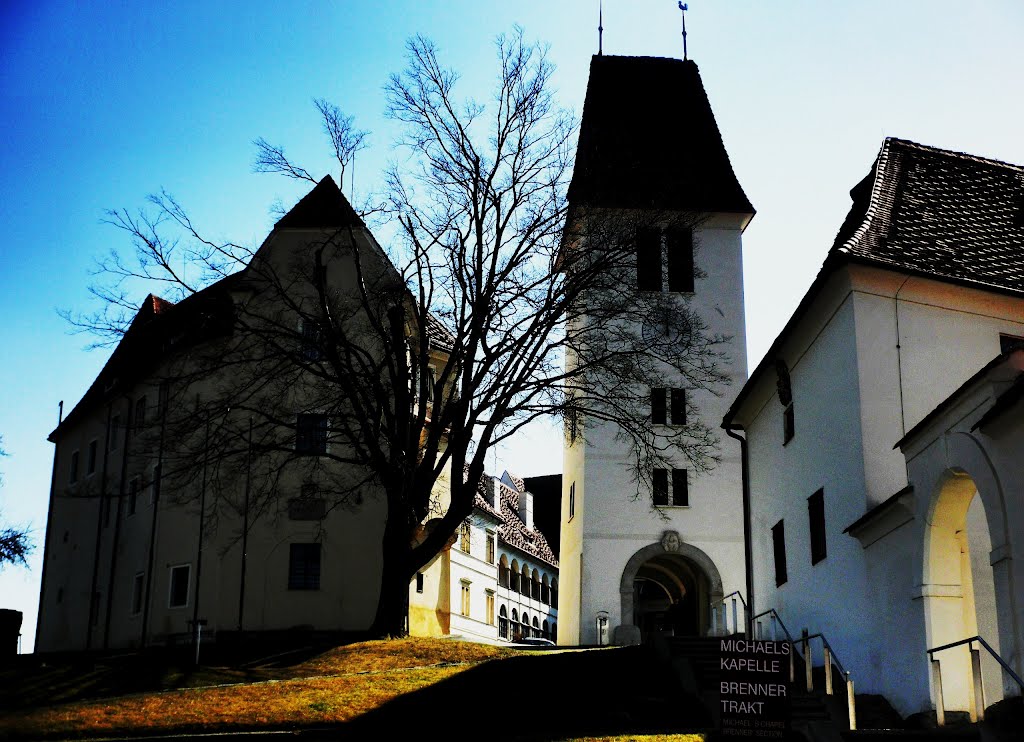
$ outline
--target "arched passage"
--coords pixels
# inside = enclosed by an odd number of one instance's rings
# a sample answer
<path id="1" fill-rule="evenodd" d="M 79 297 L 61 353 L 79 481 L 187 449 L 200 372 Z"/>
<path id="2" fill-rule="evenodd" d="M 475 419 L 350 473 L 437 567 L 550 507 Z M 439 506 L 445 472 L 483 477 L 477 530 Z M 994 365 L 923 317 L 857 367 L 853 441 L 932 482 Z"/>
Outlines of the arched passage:
<path id="1" fill-rule="evenodd" d="M 1002 498 L 998 483 L 986 462 L 974 461 L 979 478 L 958 467 L 951 467 L 941 473 L 928 501 L 923 534 L 922 595 L 928 647 L 936 647 L 979 635 L 1008 660 L 1005 647 L 1014 645 L 1005 625 L 1001 626 L 1000 613 L 1008 616 L 1010 593 L 996 588 L 1003 579 L 1000 555 L 1004 552 Z M 943 700 L 948 709 L 967 710 L 973 706 L 974 689 L 972 684 L 968 648 L 964 646 L 939 653 L 943 674 Z M 983 656 L 982 660 L 986 704 L 998 700 L 1004 695 L 1001 673 L 995 663 Z"/>
<path id="2" fill-rule="evenodd" d="M 638 550 L 627 562 L 620 581 L 621 611 L 621 624 L 615 629 L 614 640 L 616 644 L 634 644 L 657 634 L 703 636 L 709 630 L 710 604 L 723 598 L 721 577 L 713 561 L 700 549 L 680 541 L 676 535 Z"/>

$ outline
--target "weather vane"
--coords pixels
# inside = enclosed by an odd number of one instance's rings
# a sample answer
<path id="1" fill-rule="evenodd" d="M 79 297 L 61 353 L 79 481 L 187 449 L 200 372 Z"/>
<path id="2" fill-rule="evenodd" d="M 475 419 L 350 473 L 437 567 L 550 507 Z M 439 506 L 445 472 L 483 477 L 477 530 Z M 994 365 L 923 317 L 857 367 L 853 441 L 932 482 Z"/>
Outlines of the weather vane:
<path id="1" fill-rule="evenodd" d="M 684 52 L 684 61 L 687 60 L 687 35 L 685 23 L 685 13 L 688 9 L 688 4 L 678 1 L 678 7 L 681 11 L 682 19 L 682 33 Z"/>
<path id="2" fill-rule="evenodd" d="M 598 28 L 599 34 L 599 49 L 598 56 L 603 55 L 603 1 L 599 0 L 599 24 Z"/>

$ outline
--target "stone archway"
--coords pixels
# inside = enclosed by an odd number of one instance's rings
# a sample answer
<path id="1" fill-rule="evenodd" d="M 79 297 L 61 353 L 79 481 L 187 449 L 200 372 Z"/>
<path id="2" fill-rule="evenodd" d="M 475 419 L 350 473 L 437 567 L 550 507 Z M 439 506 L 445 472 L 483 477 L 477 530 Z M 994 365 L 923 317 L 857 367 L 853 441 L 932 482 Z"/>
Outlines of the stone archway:
<path id="1" fill-rule="evenodd" d="M 717 567 L 708 555 L 698 548 L 682 541 L 676 531 L 666 531 L 659 542 L 642 548 L 633 554 L 625 565 L 620 582 L 621 624 L 614 629 L 613 642 L 620 645 L 637 644 L 644 638 L 640 627 L 636 624 L 637 610 L 638 582 L 652 582 L 654 592 L 663 591 L 670 603 L 690 591 L 693 613 L 682 618 L 683 625 L 691 628 L 693 633 L 706 634 L 709 618 L 709 605 L 721 601 L 723 595 L 722 580 Z"/>
<path id="2" fill-rule="evenodd" d="M 1019 666 L 1019 649 L 1016 640 L 1014 599 L 1010 574 L 1010 554 L 1005 497 L 999 476 L 979 442 L 968 433 L 958 432 L 946 436 L 946 468 L 938 474 L 929 496 L 919 505 L 922 524 L 921 598 L 928 646 L 935 647 L 981 634 L 1012 666 Z M 970 681 L 970 660 L 965 646 L 938 654 L 943 666 L 943 696 L 948 709 L 965 710 L 973 707 L 974 688 Z M 986 704 L 1002 698 L 1003 679 L 995 664 L 983 657 L 983 669 Z"/>

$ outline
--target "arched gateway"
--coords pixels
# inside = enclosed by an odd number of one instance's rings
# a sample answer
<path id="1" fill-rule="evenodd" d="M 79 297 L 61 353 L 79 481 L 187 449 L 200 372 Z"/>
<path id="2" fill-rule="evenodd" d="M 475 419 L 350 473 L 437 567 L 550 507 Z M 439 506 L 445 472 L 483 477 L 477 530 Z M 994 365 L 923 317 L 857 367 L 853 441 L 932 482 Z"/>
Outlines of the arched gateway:
<path id="1" fill-rule="evenodd" d="M 700 549 L 682 541 L 676 531 L 666 531 L 659 542 L 640 549 L 627 561 L 620 582 L 621 610 L 622 623 L 615 629 L 614 640 L 616 644 L 637 644 L 656 635 L 681 636 L 702 636 L 708 632 L 711 604 L 721 601 L 723 593 L 721 576 L 714 562 Z"/>

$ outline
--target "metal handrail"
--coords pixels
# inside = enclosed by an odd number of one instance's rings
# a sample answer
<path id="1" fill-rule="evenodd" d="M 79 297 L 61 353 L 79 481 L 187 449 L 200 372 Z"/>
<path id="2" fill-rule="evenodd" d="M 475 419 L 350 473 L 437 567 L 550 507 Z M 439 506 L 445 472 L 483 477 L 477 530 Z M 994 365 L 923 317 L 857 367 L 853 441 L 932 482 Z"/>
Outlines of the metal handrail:
<path id="1" fill-rule="evenodd" d="M 1024 681 L 1017 674 L 979 634 L 970 638 L 964 639 L 927 650 L 928 657 L 932 660 L 934 654 L 945 650 L 972 643 L 976 641 L 986 648 L 991 655 L 1000 665 L 1013 679 L 1018 685 L 1024 694 Z"/>
<path id="2" fill-rule="evenodd" d="M 781 627 L 788 641 L 793 642 L 792 636 L 786 627 L 780 616 L 774 608 L 771 608 L 756 615 L 751 619 L 752 623 L 763 616 L 772 615 Z"/>
<path id="3" fill-rule="evenodd" d="M 722 610 L 722 628 L 727 629 L 729 623 L 728 618 L 728 601 L 732 598 L 733 616 L 733 630 L 738 633 L 741 626 L 746 626 L 746 617 L 749 611 L 746 601 L 740 591 L 736 590 L 718 600 L 714 601 L 710 604 L 713 625 L 712 632 L 717 631 L 717 618 L 720 607 Z M 735 598 L 738 598 L 743 607 L 744 622 L 740 622 Z"/>
<path id="4" fill-rule="evenodd" d="M 724 603 L 730 598 L 734 596 L 738 596 L 745 610 L 748 608 L 748 607 L 744 598 L 742 594 L 739 590 L 736 590 L 731 593 L 723 597 L 720 602 Z"/>
<path id="5" fill-rule="evenodd" d="M 828 648 L 831 658 L 837 666 L 841 673 L 845 675 L 848 674 L 841 662 L 838 658 L 832 645 L 830 644 L 822 633 L 815 633 L 817 634 L 812 634 L 807 637 L 808 640 L 816 638 L 820 638 L 823 644 L 823 646 Z"/>

